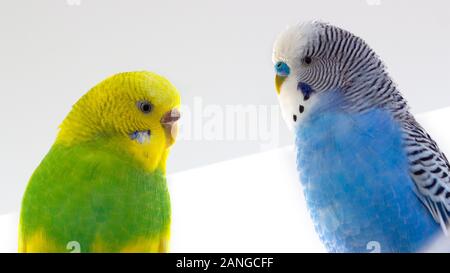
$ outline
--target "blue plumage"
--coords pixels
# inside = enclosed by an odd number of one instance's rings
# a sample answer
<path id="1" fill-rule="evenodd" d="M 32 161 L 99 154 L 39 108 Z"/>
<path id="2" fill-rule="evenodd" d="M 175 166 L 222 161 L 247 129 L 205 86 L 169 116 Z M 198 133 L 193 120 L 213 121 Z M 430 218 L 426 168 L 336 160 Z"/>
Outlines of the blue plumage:
<path id="1" fill-rule="evenodd" d="M 409 106 L 381 60 L 364 40 L 348 31 L 330 24 L 317 21 L 309 21 L 288 28 L 275 40 L 272 58 L 277 70 L 275 84 L 284 119 L 295 132 L 296 136 L 298 170 L 304 187 L 304 195 L 317 231 L 329 250 L 335 252 L 412 252 L 429 250 L 427 243 L 450 230 L 450 163 L 437 144 L 409 111 Z M 289 74 L 284 73 L 284 67 L 289 67 Z"/>
<path id="2" fill-rule="evenodd" d="M 442 231 L 415 193 L 415 185 L 410 176 L 407 159 L 402 143 L 400 126 L 386 110 L 374 109 L 361 113 L 347 113 L 340 108 L 339 92 L 329 92 L 318 99 L 319 103 L 309 110 L 309 114 L 296 130 L 297 163 L 308 207 L 317 232 L 330 252 L 367 252 L 371 244 L 376 243 L 382 252 L 412 252 L 420 250 L 433 236 Z"/>

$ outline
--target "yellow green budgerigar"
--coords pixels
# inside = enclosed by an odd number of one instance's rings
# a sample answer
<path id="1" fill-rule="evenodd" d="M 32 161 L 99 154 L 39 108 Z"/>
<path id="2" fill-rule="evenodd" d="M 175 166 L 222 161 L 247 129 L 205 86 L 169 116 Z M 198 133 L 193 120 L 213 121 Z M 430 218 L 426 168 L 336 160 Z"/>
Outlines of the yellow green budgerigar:
<path id="1" fill-rule="evenodd" d="M 30 179 L 23 199 L 19 231 L 19 252 L 69 252 L 74 249 L 81 252 L 166 252 L 170 233 L 171 212 L 169 195 L 165 177 L 166 161 L 170 147 L 174 142 L 177 129 L 176 123 L 180 116 L 178 110 L 180 103 L 179 93 L 167 79 L 150 72 L 129 72 L 118 74 L 108 78 L 93 88 L 76 103 L 61 125 L 59 133 L 52 147 Z"/>

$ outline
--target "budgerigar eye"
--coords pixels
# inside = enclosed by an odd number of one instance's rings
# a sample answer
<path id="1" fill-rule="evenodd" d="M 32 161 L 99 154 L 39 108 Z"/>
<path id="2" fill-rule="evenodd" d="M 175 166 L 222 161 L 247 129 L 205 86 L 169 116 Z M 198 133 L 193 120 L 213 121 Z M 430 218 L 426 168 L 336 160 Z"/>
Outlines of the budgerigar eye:
<path id="1" fill-rule="evenodd" d="M 147 114 L 151 112 L 153 108 L 153 106 L 150 102 L 146 101 L 139 101 L 137 104 L 138 107 L 140 111 L 144 113 L 145 114 Z"/>
<path id="2" fill-rule="evenodd" d="M 307 65 L 311 64 L 312 62 L 312 58 L 309 56 L 305 56 L 303 59 L 303 63 Z"/>

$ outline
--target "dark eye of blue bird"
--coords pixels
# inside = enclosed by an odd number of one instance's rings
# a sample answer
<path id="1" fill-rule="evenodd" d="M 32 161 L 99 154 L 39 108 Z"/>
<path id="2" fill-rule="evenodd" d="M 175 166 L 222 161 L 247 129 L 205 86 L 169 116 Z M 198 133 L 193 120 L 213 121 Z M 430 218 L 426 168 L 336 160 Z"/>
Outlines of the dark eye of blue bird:
<path id="1" fill-rule="evenodd" d="M 153 107 L 151 103 L 147 101 L 139 101 L 138 103 L 138 107 L 140 110 L 142 112 L 146 114 L 150 113 L 152 111 Z"/>
<path id="2" fill-rule="evenodd" d="M 304 63 L 308 65 L 311 64 L 312 60 L 312 58 L 308 56 L 305 56 L 303 60 Z"/>

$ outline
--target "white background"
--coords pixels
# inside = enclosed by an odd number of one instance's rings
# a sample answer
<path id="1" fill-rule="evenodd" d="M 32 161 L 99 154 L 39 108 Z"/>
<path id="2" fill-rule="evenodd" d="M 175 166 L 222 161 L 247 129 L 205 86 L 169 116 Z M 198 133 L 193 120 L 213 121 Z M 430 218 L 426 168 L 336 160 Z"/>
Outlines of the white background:
<path id="1" fill-rule="evenodd" d="M 31 174 L 54 141 L 58 126 L 68 112 L 72 104 L 90 88 L 107 76 L 122 71 L 149 69 L 167 76 L 180 90 L 184 104 L 192 107 L 194 98 L 200 98 L 205 106 L 213 104 L 222 109 L 226 105 L 245 105 L 268 106 L 277 104 L 274 88 L 271 55 L 273 40 L 286 26 L 307 19 L 322 19 L 348 29 L 367 40 L 387 64 L 394 78 L 409 101 L 415 113 L 450 105 L 450 2 L 443 0 L 426 1 L 420 0 L 319 0 L 315 1 L 289 0 L 266 1 L 256 0 L 199 1 L 150 0 L 1 0 L 0 8 L 0 214 L 18 208 L 24 188 Z M 172 173 L 265 150 L 262 139 L 202 140 L 181 139 L 174 148 L 168 162 L 168 171 Z M 273 148 L 291 144 L 292 138 L 285 125 L 276 114 L 270 116 L 278 121 L 271 131 L 275 136 Z M 187 120 L 182 121 L 186 128 L 210 119 L 203 113 L 197 113 L 198 123 L 193 125 Z M 79 1 L 80 5 L 68 5 Z M 246 121 L 250 126 L 255 121 Z"/>
<path id="2" fill-rule="evenodd" d="M 118 72 L 143 69 L 155 71 L 168 77 L 181 91 L 183 103 L 191 108 L 195 99 L 201 99 L 204 106 L 215 105 L 221 109 L 227 106 L 248 105 L 267 107 L 277 104 L 273 84 L 273 69 L 271 61 L 272 44 L 277 34 L 287 26 L 308 19 L 321 19 L 343 27 L 364 38 L 382 58 L 415 112 L 419 113 L 450 105 L 450 2 L 443 0 L 349 0 L 345 1 L 323 0 L 314 1 L 290 0 L 265 1 L 257 0 L 200 1 L 146 0 L 80 0 L 55 0 L 1 0 L 0 8 L 0 214 L 18 211 L 23 191 L 30 176 L 53 142 L 59 124 L 70 109 L 71 105 L 89 89 L 107 76 Z M 294 177 L 287 178 L 279 162 L 265 162 L 273 156 L 250 159 L 199 169 L 205 165 L 260 152 L 265 149 L 261 139 L 226 140 L 180 139 L 174 147 L 168 163 L 168 173 L 175 173 L 171 186 L 174 214 L 173 250 L 186 251 L 193 250 L 273 250 L 319 250 L 301 242 L 310 239 L 311 226 L 295 213 L 300 206 Z M 278 115 L 273 115 L 277 121 L 271 132 L 276 136 L 274 148 L 290 145 L 293 139 Z M 443 131 L 448 130 L 448 112 L 440 122 L 435 122 L 433 126 Z M 183 127 L 196 126 L 189 120 L 183 120 Z M 201 112 L 195 115 L 201 121 L 209 119 Z"/>

